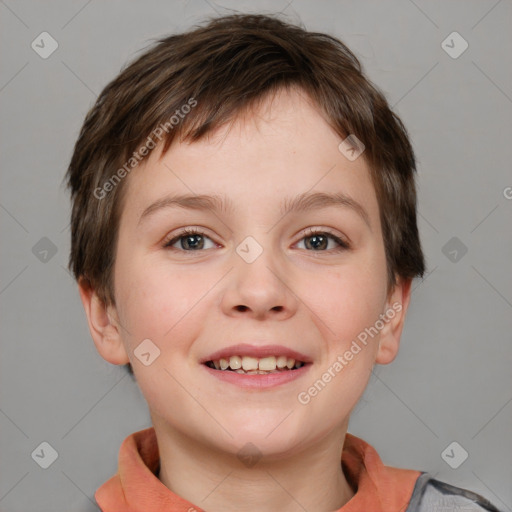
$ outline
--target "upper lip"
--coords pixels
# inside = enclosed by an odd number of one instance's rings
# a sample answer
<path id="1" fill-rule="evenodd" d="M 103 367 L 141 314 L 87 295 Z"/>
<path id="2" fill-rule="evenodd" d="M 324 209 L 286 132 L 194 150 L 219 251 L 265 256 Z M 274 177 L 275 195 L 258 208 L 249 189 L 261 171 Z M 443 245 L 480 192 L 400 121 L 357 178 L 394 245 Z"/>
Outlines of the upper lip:
<path id="1" fill-rule="evenodd" d="M 304 354 L 290 348 L 280 345 L 257 345 L 245 343 L 234 345 L 219 350 L 201 359 L 199 363 L 204 363 L 221 359 L 228 359 L 232 356 L 249 356 L 257 358 L 262 358 L 270 356 L 284 356 L 306 363 L 312 362 L 312 359 Z"/>

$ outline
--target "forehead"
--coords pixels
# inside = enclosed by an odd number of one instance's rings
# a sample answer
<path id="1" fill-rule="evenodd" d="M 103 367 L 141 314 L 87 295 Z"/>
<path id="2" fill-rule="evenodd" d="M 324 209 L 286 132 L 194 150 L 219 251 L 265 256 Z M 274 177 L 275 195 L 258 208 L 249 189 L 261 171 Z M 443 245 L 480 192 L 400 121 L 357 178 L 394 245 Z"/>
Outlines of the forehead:
<path id="1" fill-rule="evenodd" d="M 147 160 L 132 171 L 128 179 L 125 202 L 131 205 L 130 212 L 140 216 L 149 205 L 170 193 L 223 196 L 232 213 L 242 207 L 247 214 L 261 212 L 262 206 L 274 205 L 282 213 L 283 198 L 291 198 L 307 192 L 343 193 L 364 204 L 370 218 L 378 213 L 378 207 L 368 168 L 363 157 L 350 161 L 337 149 L 342 139 L 329 125 L 313 102 L 302 90 L 282 90 L 270 95 L 229 122 L 195 142 L 181 142 L 176 139 L 164 155 L 161 151 L 161 145 L 154 149 Z"/>

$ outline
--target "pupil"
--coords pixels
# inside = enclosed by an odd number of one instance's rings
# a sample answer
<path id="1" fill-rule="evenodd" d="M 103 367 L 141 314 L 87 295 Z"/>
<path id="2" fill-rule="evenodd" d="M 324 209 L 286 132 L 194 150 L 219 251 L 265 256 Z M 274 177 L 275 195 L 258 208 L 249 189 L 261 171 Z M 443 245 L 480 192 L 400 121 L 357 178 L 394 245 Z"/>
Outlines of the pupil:
<path id="1" fill-rule="evenodd" d="M 310 241 L 308 245 L 312 246 L 315 248 L 325 248 L 326 244 L 327 238 L 321 235 L 314 235 L 308 238 Z M 318 240 L 322 239 L 322 241 Z"/>
<path id="2" fill-rule="evenodd" d="M 204 247 L 204 242 L 199 234 L 195 234 L 193 235 L 189 235 L 185 237 L 185 244 L 182 243 L 183 248 L 191 248 L 196 249 Z M 306 239 L 310 241 L 305 245 L 312 247 L 316 249 L 320 248 L 325 249 L 327 245 L 327 237 L 320 235 L 312 235 Z"/>
<path id="3" fill-rule="evenodd" d="M 185 239 L 185 243 L 183 248 L 194 248 L 194 249 L 198 248 L 198 246 L 194 244 L 199 243 L 199 248 L 202 248 L 204 244 L 204 241 L 200 240 L 198 243 L 197 238 L 202 236 L 201 235 L 197 234 L 196 234 L 192 235 L 188 235 Z M 196 239 L 194 243 L 193 241 L 191 245 L 190 243 L 191 238 L 192 240 Z"/>

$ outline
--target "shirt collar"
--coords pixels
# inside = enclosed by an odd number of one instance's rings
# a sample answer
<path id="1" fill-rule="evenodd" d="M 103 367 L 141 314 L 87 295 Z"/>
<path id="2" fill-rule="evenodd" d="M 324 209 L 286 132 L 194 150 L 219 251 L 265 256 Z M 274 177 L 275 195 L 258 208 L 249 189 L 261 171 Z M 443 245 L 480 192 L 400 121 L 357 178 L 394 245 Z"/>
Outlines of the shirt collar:
<path id="1" fill-rule="evenodd" d="M 159 469 L 159 453 L 155 431 L 152 427 L 134 433 L 126 438 L 120 448 L 118 462 L 118 472 L 95 492 L 95 499 L 103 512 L 189 512 L 193 509 L 197 512 L 205 511 L 174 493 L 160 482 L 156 475 Z M 420 471 L 390 467 L 383 464 L 375 449 L 363 440 L 347 432 L 342 453 L 341 462 L 344 473 L 355 494 L 345 505 L 336 512 L 358 512 L 362 510 L 376 512 L 395 512 L 399 510 L 405 511 L 413 491 L 417 478 L 421 475 Z"/>

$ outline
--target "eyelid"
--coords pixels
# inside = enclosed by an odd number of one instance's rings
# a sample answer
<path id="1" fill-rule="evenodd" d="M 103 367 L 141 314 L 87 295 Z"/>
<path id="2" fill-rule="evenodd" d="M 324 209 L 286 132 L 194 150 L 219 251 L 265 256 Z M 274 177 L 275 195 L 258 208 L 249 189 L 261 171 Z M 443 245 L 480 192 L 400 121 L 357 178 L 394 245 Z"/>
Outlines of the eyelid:
<path id="1" fill-rule="evenodd" d="M 169 248 L 177 241 L 181 238 L 190 235 L 200 235 L 207 238 L 211 240 L 214 244 L 219 245 L 214 239 L 213 237 L 208 235 L 206 228 L 195 226 L 188 226 L 175 233 L 166 235 L 160 244 L 165 248 Z M 192 251 L 181 251 L 184 252 L 194 252 Z M 201 252 L 200 250 L 196 252 Z"/>
<path id="2" fill-rule="evenodd" d="M 345 250 L 352 248 L 352 244 L 349 238 L 345 235 L 338 232 L 334 232 L 332 229 L 323 227 L 309 227 L 301 233 L 301 237 L 296 243 L 300 242 L 303 238 L 316 235 L 316 234 L 320 235 L 321 234 L 327 235 L 335 240 L 339 245 L 338 250 L 346 249 Z M 310 251 L 313 252 L 331 252 L 329 251 Z"/>

